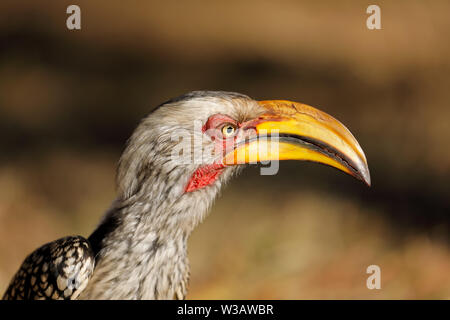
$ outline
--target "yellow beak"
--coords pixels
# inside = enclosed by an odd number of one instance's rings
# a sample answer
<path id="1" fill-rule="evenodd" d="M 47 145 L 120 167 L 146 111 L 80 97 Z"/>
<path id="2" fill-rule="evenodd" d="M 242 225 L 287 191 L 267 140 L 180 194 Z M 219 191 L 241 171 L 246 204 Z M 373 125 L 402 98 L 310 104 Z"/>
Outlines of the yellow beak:
<path id="1" fill-rule="evenodd" d="M 333 117 L 315 108 L 300 103 L 282 100 L 259 101 L 259 103 L 266 111 L 255 122 L 256 137 L 238 143 L 234 149 L 225 155 L 224 164 L 235 164 L 252 163 L 281 160 L 299 160 L 312 161 L 332 166 L 361 180 L 370 186 L 370 175 L 366 158 L 363 151 L 357 141 L 346 127 Z"/>

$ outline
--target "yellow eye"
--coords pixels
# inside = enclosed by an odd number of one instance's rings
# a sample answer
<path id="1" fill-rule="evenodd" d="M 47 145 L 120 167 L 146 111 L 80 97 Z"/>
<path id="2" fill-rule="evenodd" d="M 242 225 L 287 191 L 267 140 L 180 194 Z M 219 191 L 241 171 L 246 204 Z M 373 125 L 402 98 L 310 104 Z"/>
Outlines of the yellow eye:
<path id="1" fill-rule="evenodd" d="M 229 124 L 226 124 L 222 129 L 222 133 L 225 138 L 227 138 L 233 136 L 236 130 L 236 129 L 233 125 Z"/>

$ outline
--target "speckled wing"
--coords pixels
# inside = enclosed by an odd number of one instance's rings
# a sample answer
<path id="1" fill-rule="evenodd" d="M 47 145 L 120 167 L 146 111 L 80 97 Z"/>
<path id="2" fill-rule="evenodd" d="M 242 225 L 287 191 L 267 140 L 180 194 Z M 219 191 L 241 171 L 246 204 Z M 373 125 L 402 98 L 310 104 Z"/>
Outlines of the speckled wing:
<path id="1" fill-rule="evenodd" d="M 76 299 L 86 286 L 93 272 L 95 262 L 94 255 L 88 240 L 80 236 L 68 236 L 46 244 L 31 253 L 25 260 L 18 271 L 15 275 L 3 297 L 6 300 L 61 299 Z"/>

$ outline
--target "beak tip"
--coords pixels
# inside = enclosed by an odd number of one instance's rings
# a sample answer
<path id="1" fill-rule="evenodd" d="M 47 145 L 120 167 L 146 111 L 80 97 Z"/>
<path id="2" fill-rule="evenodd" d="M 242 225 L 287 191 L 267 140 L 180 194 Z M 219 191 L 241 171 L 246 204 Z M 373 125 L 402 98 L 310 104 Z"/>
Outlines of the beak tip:
<path id="1" fill-rule="evenodd" d="M 360 172 L 360 179 L 369 187 L 371 187 L 371 178 L 369 170 L 367 166 L 364 166 Z"/>
<path id="2" fill-rule="evenodd" d="M 367 180 L 365 179 L 364 181 L 367 186 L 367 187 L 371 187 L 371 181 L 369 176 Z"/>

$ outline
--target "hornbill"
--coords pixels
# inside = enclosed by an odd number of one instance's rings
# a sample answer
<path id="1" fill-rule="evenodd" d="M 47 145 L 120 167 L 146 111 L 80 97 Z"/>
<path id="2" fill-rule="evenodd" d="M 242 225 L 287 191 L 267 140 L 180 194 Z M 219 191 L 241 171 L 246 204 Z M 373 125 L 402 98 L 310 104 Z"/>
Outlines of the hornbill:
<path id="1" fill-rule="evenodd" d="M 329 115 L 310 106 L 286 100 L 257 101 L 239 93 L 216 91 L 195 91 L 163 103 L 144 118 L 132 135 L 120 159 L 117 172 L 117 196 L 94 232 L 86 239 L 80 236 L 70 236 L 45 244 L 29 255 L 13 278 L 3 298 L 14 299 L 184 299 L 187 293 L 189 274 L 187 251 L 187 240 L 192 231 L 205 217 L 222 186 L 246 164 L 280 160 L 307 160 L 329 165 L 347 173 L 370 185 L 370 176 L 365 155 L 355 138 L 345 126 Z"/>

